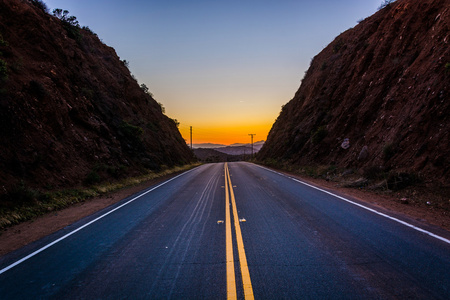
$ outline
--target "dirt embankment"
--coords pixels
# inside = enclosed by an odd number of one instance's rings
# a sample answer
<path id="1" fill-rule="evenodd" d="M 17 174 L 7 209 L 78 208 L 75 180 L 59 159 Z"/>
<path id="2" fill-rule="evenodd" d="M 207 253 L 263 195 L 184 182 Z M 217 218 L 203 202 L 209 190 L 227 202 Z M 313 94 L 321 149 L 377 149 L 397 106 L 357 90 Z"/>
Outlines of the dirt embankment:
<path id="1" fill-rule="evenodd" d="M 9 193 L 16 185 L 23 184 L 34 189 L 47 190 L 66 188 L 107 179 L 140 174 L 146 170 L 159 170 L 162 165 L 171 166 L 185 164 L 195 159 L 178 131 L 176 122 L 163 114 L 162 109 L 144 86 L 140 86 L 130 73 L 126 61 L 120 59 L 113 48 L 107 46 L 87 27 L 81 28 L 70 15 L 54 16 L 27 0 L 0 0 L 0 141 L 0 194 Z"/>
<path id="2" fill-rule="evenodd" d="M 331 166 L 343 170 L 352 170 L 369 179 L 377 179 L 394 176 L 393 181 L 407 184 L 419 182 L 426 187 L 435 188 L 448 197 L 450 190 L 449 143 L 450 121 L 449 97 L 450 69 L 450 3 L 446 0 L 428 0 L 424 1 L 398 0 L 339 36 L 314 58 L 294 98 L 284 106 L 269 134 L 267 142 L 258 154 L 258 159 L 269 163 L 296 166 Z"/>
<path id="3" fill-rule="evenodd" d="M 154 185 L 174 175 L 170 175 L 151 180 L 134 186 L 125 188 L 118 191 L 79 203 L 58 211 L 50 212 L 44 215 L 29 221 L 3 229 L 0 233 L 0 256 L 4 255 L 8 253 L 55 232 L 81 219 L 101 210 L 143 190 L 151 185 Z"/>

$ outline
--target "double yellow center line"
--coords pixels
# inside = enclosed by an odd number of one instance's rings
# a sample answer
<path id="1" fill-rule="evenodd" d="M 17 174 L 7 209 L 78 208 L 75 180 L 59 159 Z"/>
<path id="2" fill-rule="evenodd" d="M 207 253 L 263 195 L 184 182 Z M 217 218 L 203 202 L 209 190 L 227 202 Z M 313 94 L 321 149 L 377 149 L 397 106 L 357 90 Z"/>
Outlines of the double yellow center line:
<path id="1" fill-rule="evenodd" d="M 226 227 L 226 239 L 227 285 L 227 299 L 237 299 L 236 286 L 236 282 L 234 262 L 233 247 L 232 231 L 230 209 L 230 198 L 233 214 L 234 224 L 236 236 L 236 241 L 238 252 L 244 293 L 245 299 L 254 299 L 253 291 L 243 242 L 239 221 L 235 198 L 227 162 L 224 167 L 225 177 L 225 183 L 226 203 L 225 207 L 226 211 L 225 219 Z"/>

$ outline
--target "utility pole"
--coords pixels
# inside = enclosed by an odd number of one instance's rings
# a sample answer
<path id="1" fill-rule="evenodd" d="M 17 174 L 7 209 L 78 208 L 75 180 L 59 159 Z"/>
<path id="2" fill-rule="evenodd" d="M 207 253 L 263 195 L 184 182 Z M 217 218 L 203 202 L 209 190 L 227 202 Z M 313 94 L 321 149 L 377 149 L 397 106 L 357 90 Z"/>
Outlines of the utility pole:
<path id="1" fill-rule="evenodd" d="M 251 157 L 253 160 L 253 136 L 257 134 L 249 134 L 247 135 L 251 136 Z"/>
<path id="2" fill-rule="evenodd" d="M 192 151 L 192 126 L 190 126 L 190 147 Z"/>

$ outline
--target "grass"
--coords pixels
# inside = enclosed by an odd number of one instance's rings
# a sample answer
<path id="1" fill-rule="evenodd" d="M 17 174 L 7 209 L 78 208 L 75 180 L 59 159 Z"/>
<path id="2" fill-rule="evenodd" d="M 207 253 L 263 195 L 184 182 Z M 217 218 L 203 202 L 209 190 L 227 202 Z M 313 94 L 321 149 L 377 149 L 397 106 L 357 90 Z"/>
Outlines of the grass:
<path id="1" fill-rule="evenodd" d="M 3 39 L 3 37 L 0 32 L 0 46 L 6 47 L 9 46 L 9 43 Z"/>
<path id="2" fill-rule="evenodd" d="M 143 135 L 144 131 L 141 127 L 133 125 L 127 122 L 123 121 L 120 127 L 121 132 L 128 138 L 134 140 L 140 140 L 141 136 Z"/>
<path id="3" fill-rule="evenodd" d="M 8 71 L 7 64 L 4 60 L 0 59 L 0 81 L 3 81 L 8 79 Z"/>
<path id="4" fill-rule="evenodd" d="M 345 49 L 345 42 L 341 39 L 339 39 L 334 43 L 333 48 L 333 53 L 337 53 L 340 52 L 341 49 Z"/>
<path id="5" fill-rule="evenodd" d="M 330 176 L 334 176 L 342 171 L 337 166 L 333 165 L 296 165 L 289 161 L 285 161 L 272 159 L 267 159 L 263 161 L 255 161 L 255 163 L 263 165 L 277 169 L 289 172 L 300 175 L 303 175 L 314 178 L 327 178 Z"/>
<path id="6" fill-rule="evenodd" d="M 402 190 L 408 187 L 416 186 L 424 181 L 419 174 L 408 172 L 387 171 L 383 168 L 379 166 L 372 166 L 370 167 L 366 167 L 361 170 L 352 170 L 351 174 L 356 173 L 356 176 L 351 176 L 350 181 L 357 181 L 362 178 L 365 179 L 372 189 L 378 189 L 392 191 L 397 191 Z M 281 170 L 289 172 L 294 174 L 306 176 L 312 178 L 325 179 L 325 180 L 347 185 L 349 177 L 345 174 L 347 170 L 338 168 L 336 165 L 295 165 L 288 161 L 287 162 L 279 161 L 273 159 L 269 159 L 262 162 L 258 161 L 257 163 Z M 379 184 L 381 181 L 382 185 Z"/>
<path id="7" fill-rule="evenodd" d="M 326 126 L 321 126 L 315 130 L 311 135 L 311 139 L 313 144 L 318 144 L 325 138 L 328 133 L 325 127 Z"/>
<path id="8" fill-rule="evenodd" d="M 159 172 L 149 172 L 141 176 L 128 178 L 119 181 L 98 183 L 88 187 L 83 187 L 58 191 L 42 192 L 31 188 L 27 186 L 22 182 L 0 199 L 0 229 L 34 219 L 49 212 L 58 210 L 69 207 L 74 204 L 87 201 L 93 198 L 117 191 L 124 188 L 134 186 L 144 182 L 191 169 L 199 165 L 199 163 L 175 167 L 165 169 Z"/>

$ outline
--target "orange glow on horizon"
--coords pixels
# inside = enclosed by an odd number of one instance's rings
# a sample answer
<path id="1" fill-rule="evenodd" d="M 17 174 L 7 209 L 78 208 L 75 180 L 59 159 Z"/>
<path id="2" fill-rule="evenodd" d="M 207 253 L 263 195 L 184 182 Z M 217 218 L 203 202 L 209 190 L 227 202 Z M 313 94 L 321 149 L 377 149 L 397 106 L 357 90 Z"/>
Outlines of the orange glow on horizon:
<path id="1" fill-rule="evenodd" d="M 211 143 L 216 144 L 228 145 L 236 143 L 250 143 L 251 141 L 249 134 L 255 134 L 253 140 L 254 142 L 266 140 L 269 132 L 280 111 L 280 108 L 284 100 L 275 101 L 274 99 L 284 99 L 286 98 L 271 94 L 269 90 L 262 94 L 255 90 L 251 89 L 253 95 L 242 93 L 237 94 L 237 90 L 234 89 L 217 92 L 213 95 L 199 93 L 195 99 L 185 99 L 180 105 L 173 105 L 173 102 L 168 102 L 166 111 L 167 115 L 179 121 L 179 130 L 188 145 L 190 144 L 190 125 L 193 129 L 193 144 Z"/>
<path id="2" fill-rule="evenodd" d="M 208 143 L 229 145 L 236 143 L 250 143 L 251 141 L 249 134 L 256 134 L 253 139 L 253 142 L 255 142 L 268 139 L 266 138 L 271 128 L 272 124 L 259 124 L 255 125 L 247 125 L 224 127 L 199 127 L 193 126 L 193 137 L 192 143 L 195 144 Z M 188 145 L 190 145 L 190 126 L 180 126 L 179 130 Z"/>

